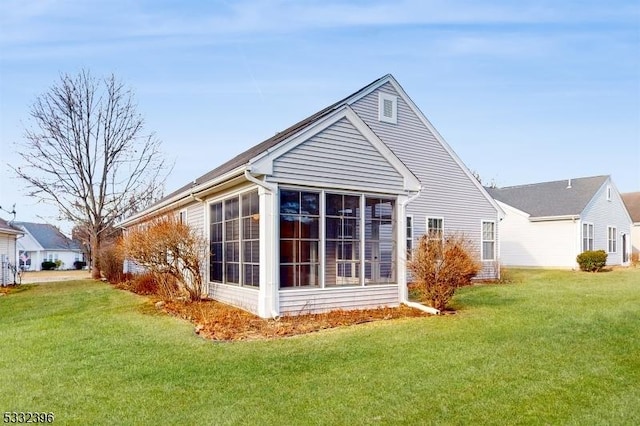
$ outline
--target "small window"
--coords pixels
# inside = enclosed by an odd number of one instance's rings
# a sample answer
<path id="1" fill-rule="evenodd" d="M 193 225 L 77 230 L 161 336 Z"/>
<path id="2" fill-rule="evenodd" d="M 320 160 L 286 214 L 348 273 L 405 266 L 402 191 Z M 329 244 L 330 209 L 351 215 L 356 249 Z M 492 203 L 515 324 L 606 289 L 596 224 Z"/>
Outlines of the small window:
<path id="1" fill-rule="evenodd" d="M 607 193 L 606 195 L 607 201 L 611 201 L 612 195 L 612 191 L 610 186 L 607 186 Z"/>
<path id="2" fill-rule="evenodd" d="M 608 243 L 608 252 L 611 253 L 616 253 L 617 251 L 617 229 L 618 228 L 609 226 L 607 229 Z"/>
<path id="3" fill-rule="evenodd" d="M 379 95 L 379 121 L 395 124 L 397 124 L 397 98 L 396 96 L 380 92 Z"/>
<path id="4" fill-rule="evenodd" d="M 495 251 L 496 241 L 495 226 L 495 222 L 489 221 L 482 221 L 482 261 L 490 261 L 495 260 Z"/>
<path id="5" fill-rule="evenodd" d="M 407 260 L 411 260 L 413 258 L 412 254 L 413 248 L 413 217 L 414 216 L 410 215 L 406 217 L 406 244 L 407 256 Z"/>
<path id="6" fill-rule="evenodd" d="M 187 222 L 187 210 L 181 210 L 178 215 L 178 222 L 182 224 L 186 224 Z"/>
<path id="7" fill-rule="evenodd" d="M 429 217 L 427 220 L 427 238 L 430 240 L 438 240 L 443 241 L 444 229 L 443 225 L 444 219 L 442 218 L 438 218 Z"/>

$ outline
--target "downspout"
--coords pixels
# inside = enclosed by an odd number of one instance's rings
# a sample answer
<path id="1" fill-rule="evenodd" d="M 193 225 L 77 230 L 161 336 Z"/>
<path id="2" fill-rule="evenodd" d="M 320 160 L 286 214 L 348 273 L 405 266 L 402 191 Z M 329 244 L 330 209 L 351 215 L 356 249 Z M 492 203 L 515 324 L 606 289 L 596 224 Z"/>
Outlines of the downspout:
<path id="1" fill-rule="evenodd" d="M 277 185 L 271 184 L 259 179 L 252 175 L 248 169 L 244 170 L 244 175 L 247 180 L 265 189 L 272 194 L 275 194 L 277 191 Z M 279 297 L 277 286 L 273 285 L 273 291 L 272 295 L 273 301 L 277 301 Z M 276 312 L 273 308 L 273 302 L 272 305 L 271 312 L 272 318 L 276 319 L 280 317 L 279 312 Z"/>
<path id="2" fill-rule="evenodd" d="M 407 296 L 407 292 L 402 292 L 404 300 L 401 301 L 401 303 L 409 307 L 423 311 L 435 315 L 440 315 L 440 310 L 418 303 L 409 301 Z M 401 207 L 401 211 L 404 213 L 407 205 L 411 202 L 418 198 L 421 193 L 422 187 L 416 193 L 402 202 Z M 404 272 L 406 275 L 406 270 Z"/>

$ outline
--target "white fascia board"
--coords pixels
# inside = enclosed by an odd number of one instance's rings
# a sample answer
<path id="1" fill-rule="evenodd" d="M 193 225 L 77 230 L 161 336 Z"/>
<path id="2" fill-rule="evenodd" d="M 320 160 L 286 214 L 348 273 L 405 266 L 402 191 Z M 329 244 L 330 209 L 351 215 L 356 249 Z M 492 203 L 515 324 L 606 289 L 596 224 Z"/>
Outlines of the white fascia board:
<path id="1" fill-rule="evenodd" d="M 201 193 L 217 185 L 243 174 L 247 167 L 243 165 L 209 181 L 203 183 L 179 193 L 159 203 L 133 215 L 117 224 L 116 227 L 125 227 L 133 224 L 139 221 L 174 207 L 179 204 L 179 202 L 189 197 L 196 197 Z"/>
<path id="2" fill-rule="evenodd" d="M 530 214 L 526 212 L 516 208 L 514 206 L 510 205 L 498 200 L 495 200 L 497 205 L 506 213 L 511 212 L 526 218 L 528 219 L 530 216 Z"/>
<path id="3" fill-rule="evenodd" d="M 389 163 L 403 178 L 405 191 L 418 192 L 421 188 L 421 183 L 410 170 L 384 143 L 348 105 L 344 105 L 325 117 L 298 132 L 271 149 L 260 154 L 249 161 L 248 168 L 251 174 L 271 176 L 273 172 L 273 162 L 278 158 L 344 118 L 348 120 L 361 134 Z"/>

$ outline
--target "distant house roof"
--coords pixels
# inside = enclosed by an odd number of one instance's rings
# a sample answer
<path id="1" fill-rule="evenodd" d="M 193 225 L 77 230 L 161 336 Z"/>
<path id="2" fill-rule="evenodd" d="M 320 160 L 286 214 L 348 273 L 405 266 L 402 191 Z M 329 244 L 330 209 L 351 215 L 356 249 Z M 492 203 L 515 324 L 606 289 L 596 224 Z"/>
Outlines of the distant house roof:
<path id="1" fill-rule="evenodd" d="M 1 218 L 0 219 L 0 233 L 11 234 L 13 234 L 18 235 L 23 233 L 22 231 L 11 224 L 5 220 Z"/>
<path id="2" fill-rule="evenodd" d="M 621 194 L 624 202 L 631 218 L 634 223 L 640 223 L 640 192 L 635 192 L 631 193 L 627 193 Z"/>
<path id="3" fill-rule="evenodd" d="M 610 176 L 595 176 L 523 185 L 500 188 L 486 188 L 490 195 L 497 200 L 527 213 L 532 217 L 550 217 L 574 215 L 579 215 Z"/>
<path id="4" fill-rule="evenodd" d="M 61 233 L 59 229 L 52 225 L 26 222 L 15 222 L 15 225 L 23 229 L 27 232 L 42 246 L 44 250 L 80 250 L 80 247 L 78 243 L 73 241 Z"/>

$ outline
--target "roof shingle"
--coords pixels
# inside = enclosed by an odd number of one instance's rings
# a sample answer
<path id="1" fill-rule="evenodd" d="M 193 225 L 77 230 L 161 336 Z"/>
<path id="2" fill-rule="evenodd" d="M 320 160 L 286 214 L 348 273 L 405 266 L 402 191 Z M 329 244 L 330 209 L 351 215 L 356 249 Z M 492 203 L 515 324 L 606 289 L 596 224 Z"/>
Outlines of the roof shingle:
<path id="1" fill-rule="evenodd" d="M 527 213 L 532 217 L 548 217 L 574 215 L 580 215 L 598 190 L 609 177 L 605 175 L 572 179 L 523 185 L 500 188 L 486 188 L 490 195 L 495 199 Z"/>
<path id="2" fill-rule="evenodd" d="M 621 194 L 626 207 L 634 223 L 640 223 L 640 192 L 634 192 L 632 193 L 627 193 Z"/>

